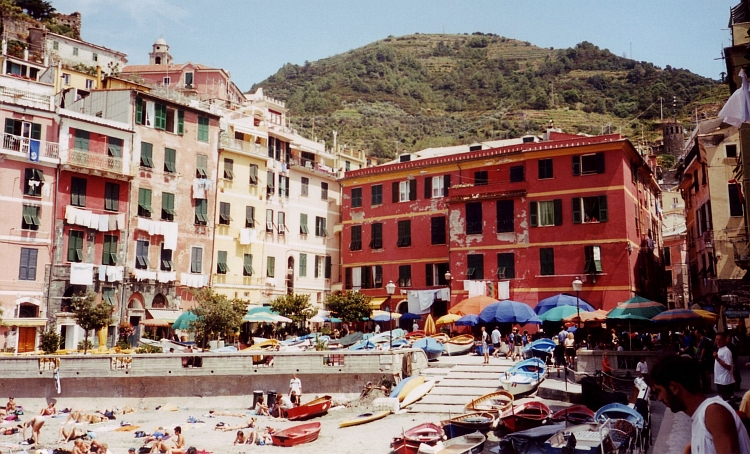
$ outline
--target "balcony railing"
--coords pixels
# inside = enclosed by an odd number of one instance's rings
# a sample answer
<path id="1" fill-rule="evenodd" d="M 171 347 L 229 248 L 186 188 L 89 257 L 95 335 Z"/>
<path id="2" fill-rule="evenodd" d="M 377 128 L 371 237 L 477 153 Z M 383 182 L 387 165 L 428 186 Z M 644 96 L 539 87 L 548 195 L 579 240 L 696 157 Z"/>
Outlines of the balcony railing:
<path id="1" fill-rule="evenodd" d="M 46 110 L 53 110 L 52 96 L 47 95 L 5 86 L 0 86 L 0 99 L 4 102 L 43 109 Z"/>
<path id="2" fill-rule="evenodd" d="M 267 157 L 267 147 L 263 147 L 257 144 L 232 138 L 222 134 L 220 144 L 222 147 L 237 151 L 239 151 L 264 158 Z"/>
<path id="3" fill-rule="evenodd" d="M 4 151 L 9 151 L 18 153 L 25 156 L 28 156 L 32 143 L 32 139 L 5 133 L 3 133 L 2 147 Z M 33 140 L 39 143 L 39 154 L 41 158 L 46 158 L 57 159 L 59 155 L 59 147 L 58 143 L 49 142 L 38 140 Z"/>
<path id="4" fill-rule="evenodd" d="M 115 157 L 103 154 L 90 153 L 89 151 L 71 149 L 69 152 L 68 164 L 95 170 L 99 170 L 127 175 L 129 174 L 129 169 L 123 165 L 123 161 L 121 157 Z"/>
<path id="5" fill-rule="evenodd" d="M 294 158 L 288 163 L 294 167 L 300 167 L 306 169 L 310 171 L 322 173 L 328 175 L 335 175 L 334 169 L 329 166 L 323 164 L 317 163 L 313 160 Z"/>

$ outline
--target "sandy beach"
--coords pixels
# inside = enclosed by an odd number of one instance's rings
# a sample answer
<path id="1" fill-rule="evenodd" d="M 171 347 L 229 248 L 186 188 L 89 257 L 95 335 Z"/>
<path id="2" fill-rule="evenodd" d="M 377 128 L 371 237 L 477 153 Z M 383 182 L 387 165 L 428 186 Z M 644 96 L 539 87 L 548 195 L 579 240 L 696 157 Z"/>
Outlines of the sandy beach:
<path id="1" fill-rule="evenodd" d="M 68 409 L 92 411 L 115 407 L 122 408 L 127 405 L 134 407 L 137 412 L 118 416 L 116 420 L 93 425 L 79 424 L 74 426 L 95 432 L 97 439 L 108 444 L 112 454 L 126 454 L 129 447 L 142 448 L 144 439 L 134 437 L 134 431 L 117 431 L 122 421 L 127 421 L 149 434 L 161 426 L 172 431 L 175 426 L 181 426 L 187 445 L 215 453 L 240 453 L 282 450 L 289 453 L 333 453 L 380 454 L 390 452 L 389 444 L 393 436 L 420 423 L 445 419 L 448 415 L 412 413 L 392 414 L 383 419 L 368 424 L 346 428 L 338 428 L 339 422 L 375 409 L 371 404 L 371 397 L 360 402 L 357 395 L 335 395 L 336 400 L 351 400 L 351 406 L 334 407 L 324 416 L 312 420 L 322 422 L 322 429 L 318 441 L 290 448 L 270 446 L 232 445 L 237 431 L 226 432 L 215 429 L 217 423 L 222 422 L 230 426 L 238 425 L 253 416 L 247 412 L 252 402 L 252 396 L 245 397 L 154 399 L 57 399 L 57 410 Z M 0 436 L 0 453 L 23 452 L 21 447 L 32 453 L 39 449 L 72 449 L 74 442 L 56 443 L 59 430 L 68 415 L 48 419 L 41 430 L 40 444 L 36 446 L 20 446 L 21 434 Z M 16 402 L 25 409 L 20 423 L 27 421 L 47 404 L 45 399 L 30 399 L 16 398 Z M 260 430 L 267 426 L 283 429 L 300 423 L 287 420 L 260 416 L 256 425 Z M 209 410 L 247 414 L 247 417 L 206 417 Z M 155 408 L 177 406 L 178 411 L 160 411 Z M 204 422 L 191 424 L 187 422 L 191 416 Z M 314 399 L 316 395 L 303 395 L 303 402 Z M 2 424 L 0 428 L 13 427 L 20 422 Z M 0 396 L 0 402 L 4 403 L 6 398 Z"/>

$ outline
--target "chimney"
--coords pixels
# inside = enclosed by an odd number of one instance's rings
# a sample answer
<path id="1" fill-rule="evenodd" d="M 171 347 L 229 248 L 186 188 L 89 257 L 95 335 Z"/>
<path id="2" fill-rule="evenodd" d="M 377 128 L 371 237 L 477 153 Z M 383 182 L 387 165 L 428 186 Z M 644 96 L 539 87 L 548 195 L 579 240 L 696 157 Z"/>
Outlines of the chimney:
<path id="1" fill-rule="evenodd" d="M 96 65 L 96 77 L 97 83 L 96 88 L 101 90 L 102 86 L 102 69 L 100 65 Z"/>

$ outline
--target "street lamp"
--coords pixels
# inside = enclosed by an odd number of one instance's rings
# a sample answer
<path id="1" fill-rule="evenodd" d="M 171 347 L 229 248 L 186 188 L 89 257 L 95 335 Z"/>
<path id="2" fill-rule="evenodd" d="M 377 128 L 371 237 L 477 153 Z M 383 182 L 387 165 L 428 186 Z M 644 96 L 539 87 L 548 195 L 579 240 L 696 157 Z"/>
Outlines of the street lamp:
<path id="1" fill-rule="evenodd" d="M 449 270 L 445 273 L 444 277 L 447 282 L 449 286 L 449 297 L 448 306 L 450 306 L 451 299 L 452 295 L 452 276 Z"/>
<path id="2" fill-rule="evenodd" d="M 388 307 L 390 327 L 389 333 L 390 339 L 390 350 L 392 350 L 392 340 L 393 336 L 392 331 L 392 316 L 391 299 L 393 294 L 395 293 L 396 286 L 391 279 L 386 286 L 386 291 L 388 295 Z"/>
<path id="3" fill-rule="evenodd" d="M 576 301 L 578 320 L 578 328 L 580 328 L 580 302 L 579 293 L 582 288 L 582 284 L 583 284 L 579 277 L 576 277 L 572 284 L 573 289 L 576 293 Z"/>

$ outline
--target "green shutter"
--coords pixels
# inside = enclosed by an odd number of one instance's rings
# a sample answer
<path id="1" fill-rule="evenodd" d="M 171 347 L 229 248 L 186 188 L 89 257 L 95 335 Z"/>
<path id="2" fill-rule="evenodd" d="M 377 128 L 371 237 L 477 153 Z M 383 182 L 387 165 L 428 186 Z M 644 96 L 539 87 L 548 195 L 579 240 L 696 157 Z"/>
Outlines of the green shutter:
<path id="1" fill-rule="evenodd" d="M 145 142 L 141 142 L 141 152 L 140 165 L 144 167 L 153 168 L 153 158 L 152 160 L 153 144 Z"/>
<path id="2" fill-rule="evenodd" d="M 165 152 L 164 171 L 171 173 L 176 173 L 176 150 L 169 148 L 165 148 Z"/>
<path id="3" fill-rule="evenodd" d="M 217 273 L 220 274 L 226 274 L 228 270 L 227 263 L 227 251 L 218 251 L 217 258 Z"/>
<path id="4" fill-rule="evenodd" d="M 11 118 L 6 118 L 5 123 L 5 133 L 7 134 L 14 135 L 15 126 L 15 122 L 16 121 Z"/>
<path id="5" fill-rule="evenodd" d="M 584 273 L 588 273 L 593 272 L 593 246 L 585 246 L 584 249 L 585 262 L 584 269 Z"/>
<path id="6" fill-rule="evenodd" d="M 257 185 L 258 183 L 258 166 L 253 164 L 252 163 L 249 167 L 250 175 L 249 183 L 252 185 Z"/>
<path id="7" fill-rule="evenodd" d="M 562 200 L 560 199 L 554 199 L 553 204 L 554 202 L 554 226 L 558 226 L 562 225 Z"/>
<path id="8" fill-rule="evenodd" d="M 579 224 L 582 222 L 581 207 L 581 198 L 576 197 L 572 199 L 572 203 L 573 223 L 575 224 Z"/>
<path id="9" fill-rule="evenodd" d="M 179 110 L 177 111 L 178 125 L 177 132 L 180 136 L 184 134 L 184 110 Z"/>
<path id="10" fill-rule="evenodd" d="M 198 125 L 197 140 L 205 142 L 209 142 L 209 119 L 206 117 L 198 116 Z"/>
<path id="11" fill-rule="evenodd" d="M 300 217 L 300 233 L 303 234 L 308 234 L 309 230 L 308 229 L 308 218 L 307 214 L 301 212 Z"/>
<path id="12" fill-rule="evenodd" d="M 174 194 L 168 193 L 162 193 L 162 207 L 163 211 L 170 215 L 174 216 L 176 214 L 174 210 Z"/>
<path id="13" fill-rule="evenodd" d="M 167 109 L 166 105 L 159 103 L 155 103 L 155 120 L 154 127 L 155 129 L 166 130 Z"/>
<path id="14" fill-rule="evenodd" d="M 607 197 L 606 195 L 603 195 L 599 196 L 599 222 L 604 222 L 608 221 L 608 210 Z"/>
<path id="15" fill-rule="evenodd" d="M 530 225 L 534 227 L 538 226 L 538 202 L 530 202 Z"/>
<path id="16" fill-rule="evenodd" d="M 604 153 L 600 152 L 601 153 L 596 153 L 596 161 L 597 173 L 601 174 L 606 172 L 605 171 L 605 157 Z"/>
<path id="17" fill-rule="evenodd" d="M 275 257 L 267 257 L 267 277 L 275 277 Z"/>
<path id="18" fill-rule="evenodd" d="M 301 253 L 299 257 L 299 276 L 302 277 L 306 277 L 307 265 L 307 254 Z"/>
<path id="19" fill-rule="evenodd" d="M 243 275 L 246 276 L 252 276 L 253 272 L 252 263 L 252 254 L 244 254 Z"/>
<path id="20" fill-rule="evenodd" d="M 41 125 L 36 123 L 32 123 L 31 132 L 31 139 L 40 140 L 41 140 Z"/>
<path id="21" fill-rule="evenodd" d="M 143 123 L 143 102 L 142 98 L 137 97 L 135 101 L 135 120 L 136 124 L 142 125 Z"/>
<path id="22" fill-rule="evenodd" d="M 150 215 L 152 211 L 151 205 L 152 193 L 150 189 L 139 188 L 139 198 L 138 202 L 141 209 L 145 211 Z"/>

